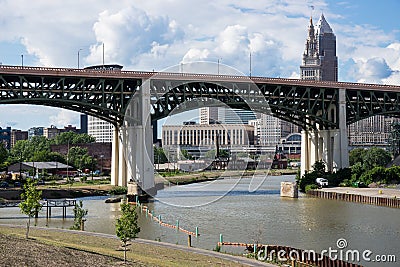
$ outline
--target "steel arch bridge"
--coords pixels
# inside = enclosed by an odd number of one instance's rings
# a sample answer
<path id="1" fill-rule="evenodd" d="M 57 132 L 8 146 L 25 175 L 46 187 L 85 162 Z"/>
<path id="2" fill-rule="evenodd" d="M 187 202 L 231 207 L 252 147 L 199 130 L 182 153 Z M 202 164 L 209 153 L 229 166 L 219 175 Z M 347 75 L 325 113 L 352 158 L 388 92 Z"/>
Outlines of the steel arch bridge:
<path id="1" fill-rule="evenodd" d="M 156 121 L 167 116 L 176 110 L 184 111 L 208 105 L 208 99 L 216 99 L 233 108 L 251 109 L 257 112 L 266 113 L 301 126 L 305 131 L 302 141 L 302 170 L 308 170 L 316 160 L 324 159 L 331 170 L 348 166 L 346 125 L 376 115 L 400 117 L 400 86 L 352 83 L 305 81 L 305 80 L 219 75 L 179 73 L 163 73 L 128 71 L 30 67 L 0 66 L 0 104 L 32 104 L 58 107 L 88 114 L 112 123 L 118 129 L 123 126 L 127 114 L 137 116 L 130 105 L 134 99 L 137 106 L 136 113 L 142 114 L 134 120 L 133 124 L 144 125 L 144 116 L 151 115 L 151 120 Z M 138 133 L 134 136 L 142 136 L 134 143 L 139 146 L 138 151 L 150 150 L 148 137 L 145 132 Z M 120 172 L 127 167 L 115 162 L 113 169 L 115 173 L 126 176 L 126 171 Z M 122 157 L 118 150 L 118 140 L 114 139 L 113 157 Z M 151 164 L 151 160 L 140 162 L 141 167 L 137 168 L 141 171 Z M 151 168 L 143 177 L 154 173 Z M 194 105 L 190 105 L 192 100 L 201 100 Z M 120 183 L 115 181 L 115 184 L 126 184 L 126 179 Z M 137 153 L 136 160 L 144 155 Z"/>
<path id="2" fill-rule="evenodd" d="M 182 103 L 195 99 L 216 99 L 233 108 L 246 109 L 267 113 L 305 128 L 313 129 L 317 123 L 328 129 L 338 128 L 338 119 L 333 118 L 329 112 L 329 108 L 338 104 L 338 90 L 346 89 L 346 125 L 376 115 L 384 115 L 400 117 L 400 86 L 330 82 L 320 82 L 291 79 L 276 79 L 268 78 L 198 74 L 172 73 L 161 73 L 129 71 L 90 70 L 30 67 L 0 66 L 0 104 L 29 104 L 50 106 L 62 108 L 84 113 L 98 117 L 117 126 L 122 125 L 129 102 L 145 80 L 155 78 L 151 80 L 152 102 L 152 120 L 157 120 L 167 116 Z M 260 91 L 254 90 L 251 83 L 258 87 Z"/>

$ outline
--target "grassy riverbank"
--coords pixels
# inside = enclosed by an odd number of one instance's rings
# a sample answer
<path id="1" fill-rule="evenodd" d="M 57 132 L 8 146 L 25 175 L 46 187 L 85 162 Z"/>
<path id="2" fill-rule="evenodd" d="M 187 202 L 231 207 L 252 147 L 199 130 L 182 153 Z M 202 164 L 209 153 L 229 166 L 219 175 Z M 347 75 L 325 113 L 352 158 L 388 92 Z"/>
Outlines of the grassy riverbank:
<path id="1" fill-rule="evenodd" d="M 38 186 L 38 189 L 42 190 L 42 197 L 49 199 L 72 198 L 91 196 L 106 195 L 115 187 L 109 184 L 89 185 L 80 185 L 75 185 L 71 186 L 67 185 L 60 185 L 52 186 L 46 185 L 42 186 Z M 7 189 L 0 189 L 0 198 L 8 200 L 20 200 L 21 188 L 11 188 Z"/>
<path id="2" fill-rule="evenodd" d="M 187 173 L 165 173 L 163 177 L 159 177 L 158 180 L 164 180 L 164 184 L 172 183 L 173 184 L 181 184 L 179 185 L 186 184 L 195 183 L 213 180 L 225 177 L 239 178 L 240 177 L 251 177 L 254 175 L 270 175 L 274 176 L 279 175 L 293 175 L 297 173 L 297 169 L 284 169 L 280 170 L 274 169 L 269 170 L 261 170 L 231 171 L 211 171 Z"/>
<path id="3" fill-rule="evenodd" d="M 123 265 L 123 253 L 120 249 L 120 241 L 116 238 L 101 236 L 97 236 L 75 231 L 60 231 L 52 229 L 42 229 L 32 228 L 30 232 L 30 240 L 24 238 L 25 232 L 25 228 L 15 227 L 11 227 L 0 225 L 0 253 L 1 261 L 0 266 L 52 266 L 56 267 L 60 266 L 119 266 Z M 178 249 L 174 249 L 153 244 L 153 245 L 136 242 L 132 242 L 127 255 L 129 262 L 128 266 L 246 266 L 231 261 Z"/>

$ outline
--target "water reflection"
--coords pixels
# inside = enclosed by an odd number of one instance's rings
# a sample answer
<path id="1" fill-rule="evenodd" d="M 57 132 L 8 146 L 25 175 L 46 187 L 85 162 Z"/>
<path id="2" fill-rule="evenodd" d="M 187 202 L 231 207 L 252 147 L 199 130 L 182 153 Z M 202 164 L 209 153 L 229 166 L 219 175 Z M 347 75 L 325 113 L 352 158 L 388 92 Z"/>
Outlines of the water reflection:
<path id="1" fill-rule="evenodd" d="M 399 261 L 400 227 L 400 210 L 396 209 L 338 201 L 310 198 L 300 195 L 300 199 L 286 199 L 279 196 L 280 181 L 294 180 L 294 176 L 272 176 L 267 179 L 258 191 L 252 192 L 248 191 L 251 179 L 242 179 L 236 186 L 223 197 L 218 200 L 209 202 L 214 198 L 238 181 L 228 179 L 215 181 L 206 191 L 202 185 L 188 185 L 177 188 L 171 187 L 159 192 L 157 196 L 158 201 L 147 205 L 157 216 L 161 214 L 163 221 L 175 225 L 178 219 L 180 226 L 190 231 L 195 231 L 195 227 L 199 227 L 200 237 L 193 238 L 192 245 L 212 250 L 219 240 L 219 235 L 223 234 L 225 241 L 250 243 L 256 240 L 265 244 L 278 244 L 319 251 L 330 248 L 336 249 L 336 241 L 340 238 L 346 238 L 350 249 L 364 250 L 368 249 L 377 254 L 396 254 Z M 104 204 L 105 197 L 82 198 L 84 205 L 89 211 L 85 227 L 86 231 L 92 231 L 115 234 L 115 221 L 119 213 L 119 203 Z M 173 229 L 162 227 L 153 221 L 143 213 L 139 213 L 139 222 L 141 229 L 139 237 L 154 240 L 158 240 L 186 245 L 187 239 L 186 235 Z M 67 219 L 62 220 L 62 209 L 52 209 L 53 217 L 46 223 L 46 214 L 43 210 L 39 215 L 38 225 L 63 228 L 68 228 L 73 225 L 72 208 L 67 211 Z M 17 208 L 0 209 L 0 223 L 25 224 L 25 217 Z M 392 263 L 381 264 L 364 263 L 365 266 L 398 266 Z M 190 208 L 181 206 L 189 206 L 207 202 L 210 204 Z M 239 253 L 243 250 L 234 250 Z M 165 203 L 175 203 L 171 205 Z"/>

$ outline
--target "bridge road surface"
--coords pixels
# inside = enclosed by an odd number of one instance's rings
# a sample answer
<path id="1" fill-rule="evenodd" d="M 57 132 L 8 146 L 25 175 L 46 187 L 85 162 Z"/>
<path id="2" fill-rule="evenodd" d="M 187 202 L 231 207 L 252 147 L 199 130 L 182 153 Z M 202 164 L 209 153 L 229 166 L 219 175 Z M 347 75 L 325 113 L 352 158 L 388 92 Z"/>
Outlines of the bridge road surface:
<path id="1" fill-rule="evenodd" d="M 260 266 L 275 267 L 279 265 L 276 265 L 266 263 L 252 259 L 249 259 L 244 257 L 231 255 L 203 249 L 191 247 L 185 247 L 185 246 L 168 243 L 137 238 L 129 242 L 157 246 L 189 252 L 203 255 L 218 258 L 240 264 L 251 266 Z M 82 235 L 89 235 L 113 239 L 118 239 L 116 235 L 83 231 L 79 231 L 79 232 L 71 230 L 55 228 L 39 227 L 32 226 L 29 228 L 47 231 L 55 231 L 59 232 L 72 233 Z M 22 225 L 18 225 L 0 224 L 0 226 L 12 228 L 26 228 Z"/>

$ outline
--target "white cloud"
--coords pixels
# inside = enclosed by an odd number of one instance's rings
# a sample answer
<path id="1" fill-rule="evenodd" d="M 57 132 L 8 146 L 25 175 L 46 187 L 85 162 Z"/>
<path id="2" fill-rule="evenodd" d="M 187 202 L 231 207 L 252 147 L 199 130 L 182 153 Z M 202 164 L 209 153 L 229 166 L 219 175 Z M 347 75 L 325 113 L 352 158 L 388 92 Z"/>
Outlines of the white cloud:
<path id="1" fill-rule="evenodd" d="M 151 53 L 156 56 L 165 55 L 169 42 L 173 42 L 182 37 L 178 24 L 164 16 L 155 16 L 149 15 L 143 10 L 130 6 L 115 13 L 112 13 L 106 10 L 99 15 L 98 21 L 94 23 L 93 30 L 95 34 L 97 43 L 91 46 L 90 53 L 86 58 L 87 63 L 92 64 L 100 64 L 102 60 L 103 47 L 104 42 L 105 61 L 109 63 L 119 63 L 127 66 L 136 65 L 141 55 Z"/>
<path id="2" fill-rule="evenodd" d="M 53 125 L 59 128 L 70 125 L 78 125 L 79 121 L 77 118 L 78 113 L 71 111 L 63 109 L 59 109 L 61 110 L 57 110 L 56 114 L 52 115 L 49 117 L 49 121 L 50 125 Z"/>
<path id="3" fill-rule="evenodd" d="M 383 79 L 390 77 L 393 71 L 390 68 L 384 58 L 378 58 L 374 57 L 376 58 L 371 58 L 367 60 L 360 60 L 356 62 L 358 69 L 358 73 L 356 73 L 359 82 L 372 83 L 381 83 Z"/>
<path id="4" fill-rule="evenodd" d="M 188 63 L 196 61 L 203 61 L 207 59 L 210 53 L 207 49 L 202 49 L 202 50 L 195 48 L 191 48 L 184 56 L 182 62 L 183 63 Z"/>
<path id="5" fill-rule="evenodd" d="M 100 64 L 102 60 L 102 44 L 105 44 L 105 63 L 118 63 L 130 70 L 161 70 L 172 65 L 199 60 L 218 62 L 231 66 L 246 74 L 249 74 L 249 53 L 252 52 L 252 74 L 273 77 L 299 77 L 298 73 L 307 33 L 311 3 L 315 6 L 314 17 L 318 17 L 321 9 L 337 36 L 337 50 L 340 67 L 340 81 L 364 81 L 400 84 L 400 41 L 396 39 L 396 32 L 386 32 L 379 28 L 369 25 L 358 25 L 332 12 L 326 0 L 309 0 L 305 1 L 291 0 L 250 1 L 234 0 L 207 1 L 201 0 L 154 0 L 150 1 L 132 0 L 109 1 L 101 0 L 76 0 L 62 1 L 40 0 L 31 1 L 17 0 L 1 0 L 2 11 L 0 43 L 23 43 L 29 56 L 37 58 L 34 64 L 61 67 L 77 67 L 77 53 L 80 48 L 81 65 Z M 15 64 L 19 64 L 22 51 L 14 52 L 16 60 Z M 54 116 L 53 121 L 63 121 L 69 123 L 61 117 Z M 11 64 L 2 60 L 3 64 Z M 42 116 L 48 116 L 44 111 Z"/>

